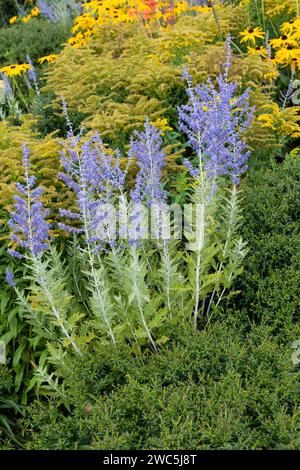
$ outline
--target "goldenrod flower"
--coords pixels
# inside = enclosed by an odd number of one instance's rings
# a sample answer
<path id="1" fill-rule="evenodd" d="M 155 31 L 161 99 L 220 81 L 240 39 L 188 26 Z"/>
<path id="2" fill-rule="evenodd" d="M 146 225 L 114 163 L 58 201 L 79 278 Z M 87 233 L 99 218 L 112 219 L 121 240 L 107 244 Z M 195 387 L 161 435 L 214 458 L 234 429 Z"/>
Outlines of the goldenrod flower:
<path id="1" fill-rule="evenodd" d="M 254 45 L 256 42 L 256 38 L 262 38 L 265 36 L 265 32 L 260 29 L 262 28 L 256 27 L 254 28 L 249 28 L 239 33 L 242 37 L 243 38 L 239 41 L 242 43 L 247 41 L 251 41 Z"/>
<path id="2" fill-rule="evenodd" d="M 269 72 L 265 72 L 263 75 L 264 79 L 268 81 L 268 82 L 272 82 L 277 79 L 279 75 L 279 71 L 278 70 L 274 68 L 273 70 Z"/>
<path id="3" fill-rule="evenodd" d="M 156 128 L 162 131 L 162 134 L 163 136 L 166 131 L 170 131 L 174 129 L 168 125 L 168 122 L 166 118 L 159 118 L 155 121 L 149 123 L 152 125 Z"/>
<path id="4" fill-rule="evenodd" d="M 18 18 L 17 16 L 14 16 L 9 19 L 9 24 L 15 24 Z"/>
<path id="5" fill-rule="evenodd" d="M 17 76 L 27 72 L 31 67 L 31 65 L 27 64 L 13 64 L 11 65 L 5 66 L 0 69 L 0 72 L 4 73 L 6 76 L 11 77 Z"/>
<path id="6" fill-rule="evenodd" d="M 58 57 L 58 55 L 56 54 L 49 54 L 51 55 L 44 56 L 38 59 L 38 61 L 41 65 L 42 64 L 45 62 L 46 62 L 50 63 L 55 61 Z"/>
<path id="7" fill-rule="evenodd" d="M 257 120 L 261 123 L 262 127 L 266 127 L 276 130 L 276 127 L 274 126 L 275 122 L 275 119 L 273 115 L 271 114 L 263 114 L 259 116 L 258 116 Z"/>

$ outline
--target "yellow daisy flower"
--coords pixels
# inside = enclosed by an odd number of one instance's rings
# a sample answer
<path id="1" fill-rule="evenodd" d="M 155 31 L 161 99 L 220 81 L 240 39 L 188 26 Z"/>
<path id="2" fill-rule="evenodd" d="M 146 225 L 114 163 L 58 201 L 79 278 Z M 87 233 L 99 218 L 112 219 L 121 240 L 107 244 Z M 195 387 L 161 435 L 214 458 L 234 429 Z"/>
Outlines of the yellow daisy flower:
<path id="1" fill-rule="evenodd" d="M 24 16 L 21 20 L 24 24 L 25 23 L 29 22 L 32 18 L 32 16 L 30 15 L 26 15 L 28 16 Z"/>
<path id="2" fill-rule="evenodd" d="M 297 42 L 291 35 L 283 35 L 278 38 L 277 38 L 270 40 L 270 45 L 275 49 L 279 49 L 283 47 L 292 46 L 297 46 L 298 43 Z"/>
<path id="3" fill-rule="evenodd" d="M 15 24 L 18 18 L 17 16 L 14 16 L 9 19 L 9 24 Z"/>
<path id="4" fill-rule="evenodd" d="M 40 9 L 38 7 L 34 7 L 31 11 L 30 14 L 32 17 L 36 17 L 37 16 L 40 14 Z"/>
<path id="5" fill-rule="evenodd" d="M 268 57 L 268 53 L 266 48 L 262 46 L 258 46 L 254 48 L 254 47 L 247 46 L 247 50 L 249 55 L 259 55 L 262 57 L 266 58 Z"/>
<path id="6" fill-rule="evenodd" d="M 29 64 L 13 64 L 11 65 L 5 66 L 0 69 L 0 72 L 4 73 L 6 76 L 11 77 L 17 76 L 27 72 L 31 67 Z"/>
<path id="7" fill-rule="evenodd" d="M 50 63 L 55 61 L 58 57 L 58 55 L 56 54 L 49 54 L 51 55 L 44 56 L 38 59 L 38 61 L 41 65 L 42 64 L 45 62 L 46 62 Z"/>
<path id="8" fill-rule="evenodd" d="M 287 22 L 285 22 L 282 24 L 280 29 L 282 33 L 287 35 L 292 33 L 297 29 L 299 21 L 299 19 L 297 20 L 292 19 Z"/>
<path id="9" fill-rule="evenodd" d="M 286 66 L 290 64 L 294 61 L 299 61 L 300 59 L 300 49 L 296 49 L 289 46 L 287 48 L 283 48 L 276 52 L 275 58 L 276 62 L 284 66 Z"/>
<path id="10" fill-rule="evenodd" d="M 254 27 L 256 28 L 249 28 L 239 33 L 242 37 L 240 41 L 242 43 L 247 41 L 251 41 L 254 45 L 256 42 L 256 38 L 262 38 L 265 36 L 265 32 L 260 29 L 262 28 L 258 27 Z"/>

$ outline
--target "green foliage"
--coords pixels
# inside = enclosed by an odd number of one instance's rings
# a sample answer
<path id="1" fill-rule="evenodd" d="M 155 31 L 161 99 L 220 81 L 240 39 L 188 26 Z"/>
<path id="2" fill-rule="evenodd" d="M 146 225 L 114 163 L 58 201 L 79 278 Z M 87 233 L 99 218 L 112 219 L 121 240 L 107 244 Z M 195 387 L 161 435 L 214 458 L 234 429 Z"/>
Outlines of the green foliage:
<path id="1" fill-rule="evenodd" d="M 34 62 L 39 58 L 46 55 L 59 52 L 63 44 L 69 36 L 69 28 L 63 23 L 56 23 L 55 26 L 49 21 L 39 18 L 34 18 L 27 23 L 19 23 L 9 27 L 0 29 L 0 41 L 1 45 L 0 56 L 0 65 L 2 66 L 17 63 L 27 63 L 26 54 L 28 54 Z"/>
<path id="2" fill-rule="evenodd" d="M 291 364 L 289 344 L 283 344 L 271 335 L 268 327 L 253 327 L 249 333 L 241 321 L 229 315 L 216 323 L 210 329 L 197 333 L 187 328 L 166 332 L 177 340 L 164 347 L 160 354 L 131 359 L 126 347 L 118 353 L 113 347 L 94 351 L 84 360 L 74 361 L 68 371 L 65 390 L 72 401 L 72 413 L 65 415 L 60 412 L 57 401 L 47 405 L 37 402 L 31 406 L 24 426 L 28 449 L 217 449 L 299 449 L 299 395 L 298 391 L 299 373 Z"/>
<path id="3" fill-rule="evenodd" d="M 17 4 L 16 0 L 0 0 L 0 26 L 2 27 L 7 24 L 7 21 L 13 16 L 17 15 Z"/>
<path id="4" fill-rule="evenodd" d="M 300 284 L 300 230 L 299 226 L 300 210 L 300 161 L 298 157 L 287 157 L 282 164 L 273 163 L 269 169 L 264 168 L 249 176 L 244 184 L 244 203 L 246 207 L 244 211 L 245 219 L 243 226 L 243 235 L 249 242 L 249 252 L 244 264 L 245 274 L 239 286 L 243 293 L 241 300 L 241 307 L 246 303 L 248 315 L 255 319 L 262 318 L 276 329 L 280 326 L 284 329 L 284 324 L 292 320 L 299 320 L 298 295 Z"/>
<path id="5" fill-rule="evenodd" d="M 20 409 L 16 403 L 12 400 L 10 394 L 13 387 L 13 384 L 11 376 L 8 371 L 4 365 L 0 365 L 0 450 L 4 441 L 8 438 L 15 444 L 19 444 L 14 434 L 13 429 L 13 423 L 12 419 L 15 413 L 19 413 Z"/>

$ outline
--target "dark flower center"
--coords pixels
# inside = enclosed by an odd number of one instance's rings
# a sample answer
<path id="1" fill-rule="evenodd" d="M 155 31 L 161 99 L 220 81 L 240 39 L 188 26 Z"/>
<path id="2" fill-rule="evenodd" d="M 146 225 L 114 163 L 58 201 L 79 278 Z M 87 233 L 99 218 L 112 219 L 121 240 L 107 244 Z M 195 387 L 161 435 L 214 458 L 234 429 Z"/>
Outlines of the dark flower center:
<path id="1" fill-rule="evenodd" d="M 249 28 L 248 31 L 248 33 L 253 33 L 254 32 L 253 28 Z"/>
<path id="2" fill-rule="evenodd" d="M 281 38 L 282 40 L 286 40 L 289 38 L 285 35 L 282 35 Z"/>

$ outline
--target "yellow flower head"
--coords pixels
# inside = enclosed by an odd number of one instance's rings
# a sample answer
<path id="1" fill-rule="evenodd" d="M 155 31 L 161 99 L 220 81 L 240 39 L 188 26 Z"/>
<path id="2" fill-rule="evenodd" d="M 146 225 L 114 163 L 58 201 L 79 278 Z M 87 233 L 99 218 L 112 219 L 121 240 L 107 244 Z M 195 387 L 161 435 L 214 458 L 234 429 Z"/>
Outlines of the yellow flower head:
<path id="1" fill-rule="evenodd" d="M 287 22 L 285 22 L 282 24 L 280 29 L 282 33 L 287 35 L 290 34 L 291 34 L 298 30 L 300 26 L 300 20 L 298 19 L 292 19 Z"/>
<path id="2" fill-rule="evenodd" d="M 40 14 L 40 9 L 38 7 L 34 7 L 31 11 L 30 14 L 32 17 L 36 17 L 37 16 Z"/>
<path id="3" fill-rule="evenodd" d="M 33 17 L 29 14 L 29 15 L 25 16 L 20 20 L 24 23 L 25 23 L 29 22 L 32 18 Z"/>
<path id="4" fill-rule="evenodd" d="M 166 131 L 170 131 L 174 129 L 168 125 L 168 122 L 166 118 L 159 118 L 154 122 L 150 122 L 150 124 L 154 126 L 156 128 L 162 132 L 162 134 L 163 136 Z"/>
<path id="5" fill-rule="evenodd" d="M 294 63 L 294 64 L 299 62 L 300 58 L 300 49 L 292 48 L 291 46 L 287 46 L 289 47 L 281 49 L 280 50 L 276 52 L 275 59 L 276 62 L 281 65 L 286 66 Z"/>
<path id="6" fill-rule="evenodd" d="M 55 61 L 58 57 L 58 55 L 56 54 L 49 54 L 51 55 L 44 56 L 38 59 L 38 62 L 41 64 L 45 62 L 46 62 L 50 63 Z"/>
<path id="7" fill-rule="evenodd" d="M 262 28 L 256 27 L 254 28 L 249 28 L 239 33 L 242 37 L 240 41 L 242 43 L 247 41 L 251 41 L 254 45 L 256 42 L 256 38 L 262 38 L 265 36 L 265 32 L 260 29 Z"/>
<path id="8" fill-rule="evenodd" d="M 5 66 L 0 69 L 0 72 L 4 73 L 6 76 L 11 77 L 17 76 L 27 72 L 31 67 L 31 65 L 27 64 L 14 64 L 6 66 Z"/>
<path id="9" fill-rule="evenodd" d="M 270 45 L 275 49 L 279 49 L 283 47 L 292 46 L 297 46 L 298 43 L 297 42 L 291 35 L 287 35 L 285 34 L 277 38 L 270 40 Z"/>
<path id="10" fill-rule="evenodd" d="M 9 24 L 15 24 L 18 18 L 17 16 L 14 16 L 9 19 Z"/>
<path id="11" fill-rule="evenodd" d="M 268 52 L 266 48 L 262 46 L 256 46 L 255 48 L 253 47 L 247 46 L 247 50 L 249 55 L 259 55 L 264 58 L 267 58 L 268 56 Z"/>

